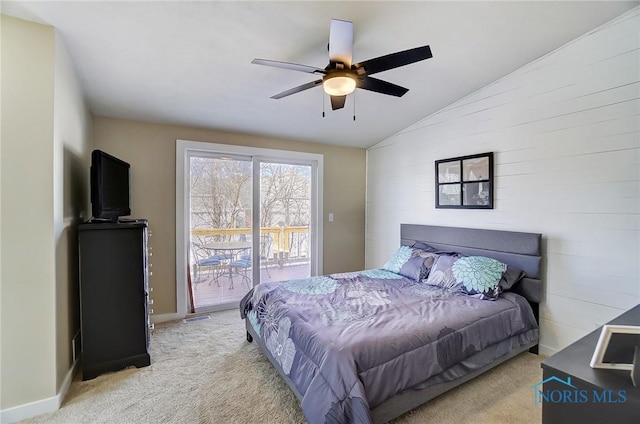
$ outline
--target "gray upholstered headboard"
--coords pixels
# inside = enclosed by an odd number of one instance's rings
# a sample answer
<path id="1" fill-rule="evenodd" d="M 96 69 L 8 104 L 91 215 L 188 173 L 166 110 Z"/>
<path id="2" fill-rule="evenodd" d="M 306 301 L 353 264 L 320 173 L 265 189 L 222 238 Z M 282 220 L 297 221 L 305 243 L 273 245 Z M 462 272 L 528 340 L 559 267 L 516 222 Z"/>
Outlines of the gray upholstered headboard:
<path id="1" fill-rule="evenodd" d="M 542 293 L 541 266 L 541 234 L 493 230 L 409 224 L 401 224 L 401 244 L 410 246 L 417 241 L 423 242 L 441 250 L 459 252 L 465 255 L 474 255 L 490 257 L 498 260 L 510 266 L 523 270 L 526 274 L 525 278 L 512 287 L 510 291 L 520 294 L 526 298 L 534 309 L 534 313 L 538 320 L 538 305 L 541 301 Z"/>

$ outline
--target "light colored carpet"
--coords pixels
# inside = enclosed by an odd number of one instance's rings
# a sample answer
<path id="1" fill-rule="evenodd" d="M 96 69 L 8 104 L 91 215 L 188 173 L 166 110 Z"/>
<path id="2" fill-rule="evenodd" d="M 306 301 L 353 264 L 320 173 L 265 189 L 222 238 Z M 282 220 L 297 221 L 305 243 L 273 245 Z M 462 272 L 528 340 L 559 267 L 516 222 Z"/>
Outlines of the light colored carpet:
<path id="1" fill-rule="evenodd" d="M 22 421 L 26 423 L 136 423 L 304 423 L 304 417 L 293 394 L 255 344 L 246 342 L 244 324 L 237 310 L 213 313 L 211 319 L 187 323 L 179 322 L 156 326 L 151 341 L 152 365 L 141 369 L 130 369 L 102 375 L 95 379 L 83 382 L 77 378 L 72 384 L 61 408 L 57 411 Z M 455 423 L 485 423 L 490 424 L 541 423 L 540 405 L 534 405 L 532 386 L 541 380 L 540 356 L 524 353 L 470 382 L 395 420 L 394 424 Z"/>

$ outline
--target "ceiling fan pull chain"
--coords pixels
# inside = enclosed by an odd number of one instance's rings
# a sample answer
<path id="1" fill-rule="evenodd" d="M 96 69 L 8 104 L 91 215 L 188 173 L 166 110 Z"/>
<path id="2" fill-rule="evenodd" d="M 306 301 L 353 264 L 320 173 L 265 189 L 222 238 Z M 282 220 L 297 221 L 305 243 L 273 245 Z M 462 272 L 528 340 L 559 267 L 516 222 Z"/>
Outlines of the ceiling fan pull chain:
<path id="1" fill-rule="evenodd" d="M 324 119 L 325 115 L 325 103 L 324 98 L 325 100 L 324 92 L 321 92 L 322 104 L 322 116 Z"/>
<path id="2" fill-rule="evenodd" d="M 355 110 L 356 106 L 356 95 L 354 91 L 353 96 L 353 121 L 356 121 L 356 114 Z"/>

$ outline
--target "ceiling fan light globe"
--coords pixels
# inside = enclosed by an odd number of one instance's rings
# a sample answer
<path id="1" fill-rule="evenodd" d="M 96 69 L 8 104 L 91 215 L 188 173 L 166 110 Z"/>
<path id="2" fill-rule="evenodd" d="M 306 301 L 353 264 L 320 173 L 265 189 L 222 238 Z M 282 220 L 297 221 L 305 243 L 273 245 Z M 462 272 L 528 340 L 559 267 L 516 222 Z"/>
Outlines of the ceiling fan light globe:
<path id="1" fill-rule="evenodd" d="M 342 96 L 347 95 L 351 93 L 355 90 L 356 86 L 356 81 L 352 77 L 343 75 L 338 75 L 334 76 L 329 76 L 324 79 L 323 84 L 323 88 L 325 92 L 329 95 L 334 96 Z"/>

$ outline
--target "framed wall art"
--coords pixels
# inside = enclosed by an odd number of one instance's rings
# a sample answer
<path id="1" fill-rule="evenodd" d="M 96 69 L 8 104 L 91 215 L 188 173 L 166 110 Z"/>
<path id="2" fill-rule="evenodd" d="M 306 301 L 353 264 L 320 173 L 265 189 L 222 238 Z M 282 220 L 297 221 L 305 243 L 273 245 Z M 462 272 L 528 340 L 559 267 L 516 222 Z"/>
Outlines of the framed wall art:
<path id="1" fill-rule="evenodd" d="M 636 346 L 640 347 L 640 326 L 616 325 L 603 325 L 597 345 L 589 365 L 594 368 L 632 370 L 634 365 L 634 356 L 636 352 Z"/>
<path id="2" fill-rule="evenodd" d="M 493 152 L 484 153 L 440 160 L 435 161 L 435 202 L 436 208 L 493 209 Z"/>

